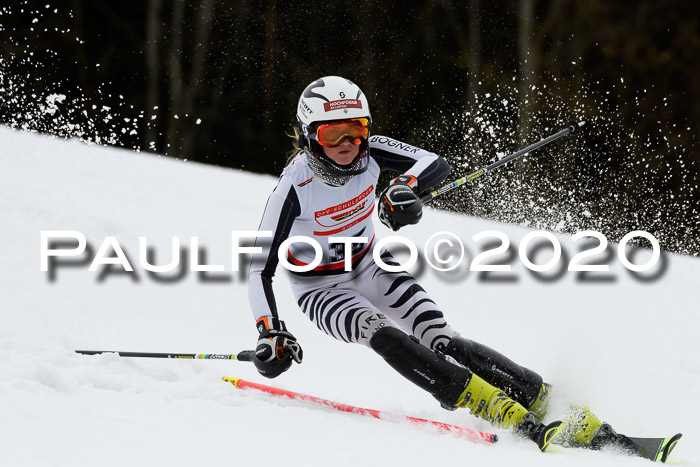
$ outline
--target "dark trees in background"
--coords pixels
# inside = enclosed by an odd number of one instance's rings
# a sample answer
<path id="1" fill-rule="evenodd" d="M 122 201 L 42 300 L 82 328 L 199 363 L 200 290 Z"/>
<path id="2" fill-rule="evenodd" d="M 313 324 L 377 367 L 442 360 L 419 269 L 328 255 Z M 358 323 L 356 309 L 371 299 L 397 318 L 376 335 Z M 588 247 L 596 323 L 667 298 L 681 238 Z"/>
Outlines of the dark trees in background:
<path id="1" fill-rule="evenodd" d="M 153 0 L 118 2 L 74 0 L 46 7 L 46 2 L 29 2 L 6 8 L 0 18 L 0 49 L 3 75 L 31 76 L 23 90 L 41 99 L 47 93 L 63 93 L 86 108 L 95 133 L 116 135 L 110 141 L 194 161 L 278 174 L 291 147 L 285 133 L 291 129 L 299 92 L 316 77 L 335 73 L 355 80 L 369 96 L 375 121 L 374 134 L 387 134 L 439 152 L 450 159 L 457 175 L 547 134 L 573 116 L 589 121 L 589 135 L 561 149 L 561 156 L 526 161 L 508 174 L 521 182 L 516 188 L 542 191 L 535 195 L 576 214 L 595 206 L 608 206 L 598 227 L 620 232 L 657 225 L 672 250 L 671 236 L 660 227 L 665 223 L 697 234 L 699 212 L 697 135 L 700 128 L 700 56 L 700 3 L 689 0 L 584 1 L 562 0 L 429 0 L 410 2 L 296 2 L 235 0 Z M 444 204 L 468 213 L 519 223 L 528 219 L 507 216 L 495 200 L 504 193 L 487 183 Z M 1 121 L 22 127 L 24 115 L 6 99 L 0 106 Z M 125 117 L 134 122 L 136 131 L 122 132 L 115 122 Z M 117 116 L 105 121 L 93 115 L 105 105 Z M 670 201 L 677 207 L 656 215 L 655 206 Z M 489 120 L 491 131 L 477 121 L 480 116 Z"/>

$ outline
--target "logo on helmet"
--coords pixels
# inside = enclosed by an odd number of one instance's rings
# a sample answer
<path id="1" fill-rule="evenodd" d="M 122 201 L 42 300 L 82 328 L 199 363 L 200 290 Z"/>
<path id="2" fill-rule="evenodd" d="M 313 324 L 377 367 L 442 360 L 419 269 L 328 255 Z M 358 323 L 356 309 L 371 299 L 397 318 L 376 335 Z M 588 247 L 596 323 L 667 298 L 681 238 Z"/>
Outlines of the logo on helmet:
<path id="1" fill-rule="evenodd" d="M 332 101 L 324 103 L 324 110 L 327 112 L 339 109 L 353 108 L 357 108 L 362 109 L 362 102 L 357 99 L 342 99 L 340 100 Z"/>
<path id="2" fill-rule="evenodd" d="M 312 114 L 313 112 L 307 103 L 302 99 L 299 103 L 299 113 L 303 115 L 304 118 L 309 118 L 308 114 Z"/>

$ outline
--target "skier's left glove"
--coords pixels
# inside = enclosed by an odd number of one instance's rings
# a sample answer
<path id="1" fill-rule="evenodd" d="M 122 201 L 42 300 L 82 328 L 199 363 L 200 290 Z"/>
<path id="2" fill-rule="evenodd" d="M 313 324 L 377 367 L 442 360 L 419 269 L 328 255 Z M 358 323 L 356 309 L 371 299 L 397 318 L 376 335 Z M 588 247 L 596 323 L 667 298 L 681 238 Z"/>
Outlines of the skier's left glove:
<path id="1" fill-rule="evenodd" d="M 293 361 L 301 364 L 303 356 L 303 351 L 293 335 L 287 331 L 284 322 L 271 316 L 266 316 L 259 319 L 256 323 L 259 334 L 259 338 L 253 359 L 253 362 L 260 374 L 269 378 L 274 378 L 290 368 Z"/>
<path id="2" fill-rule="evenodd" d="M 418 184 L 417 180 L 414 176 L 408 175 L 401 175 L 391 181 L 389 186 L 380 195 L 378 216 L 383 224 L 395 231 L 406 225 L 418 223 L 422 216 L 422 200 L 417 196 Z"/>

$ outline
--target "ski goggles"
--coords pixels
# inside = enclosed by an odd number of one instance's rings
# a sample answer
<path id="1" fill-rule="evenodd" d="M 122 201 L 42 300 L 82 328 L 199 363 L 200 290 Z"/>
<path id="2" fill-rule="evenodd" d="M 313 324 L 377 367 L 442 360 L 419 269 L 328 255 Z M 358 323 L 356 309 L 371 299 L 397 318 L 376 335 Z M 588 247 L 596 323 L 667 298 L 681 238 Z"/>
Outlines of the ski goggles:
<path id="1" fill-rule="evenodd" d="M 369 132 L 369 118 L 356 118 L 347 120 L 332 122 L 319 125 L 316 130 L 316 139 L 319 144 L 324 147 L 335 147 L 341 144 L 345 138 L 349 138 L 352 143 L 358 145 L 368 138 Z"/>

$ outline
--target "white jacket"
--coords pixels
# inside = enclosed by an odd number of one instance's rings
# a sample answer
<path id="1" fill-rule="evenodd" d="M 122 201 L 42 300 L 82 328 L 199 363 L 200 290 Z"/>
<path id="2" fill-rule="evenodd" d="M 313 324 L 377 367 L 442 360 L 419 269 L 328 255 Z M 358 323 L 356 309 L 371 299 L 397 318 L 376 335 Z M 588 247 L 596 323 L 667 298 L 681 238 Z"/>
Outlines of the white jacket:
<path id="1" fill-rule="evenodd" d="M 306 153 L 301 153 L 285 168 L 276 187 L 269 198 L 258 231 L 272 231 L 272 239 L 258 239 L 255 246 L 262 247 L 262 254 L 254 254 L 249 271 L 249 300 L 256 321 L 263 316 L 278 317 L 272 285 L 272 280 L 278 264 L 278 249 L 282 242 L 292 236 L 305 236 L 314 239 L 322 248 L 322 259 L 320 264 L 311 271 L 302 274 L 307 276 L 320 275 L 346 275 L 352 273 L 345 271 L 344 244 L 328 245 L 328 238 L 332 236 L 352 237 L 366 237 L 369 243 L 352 245 L 353 267 L 363 260 L 370 249 L 374 239 L 374 227 L 372 217 L 375 204 L 375 192 L 380 173 L 386 170 L 415 176 L 418 181 L 418 190 L 424 191 L 440 183 L 450 173 L 450 167 L 444 160 L 435 154 L 384 136 L 371 136 L 369 140 L 369 152 L 370 162 L 367 171 L 354 177 L 343 186 L 332 186 L 315 179 L 306 159 Z M 293 243 L 287 251 L 288 262 L 297 265 L 306 265 L 312 262 L 316 254 L 312 247 L 304 243 Z M 339 283 L 348 277 L 338 277 Z"/>

